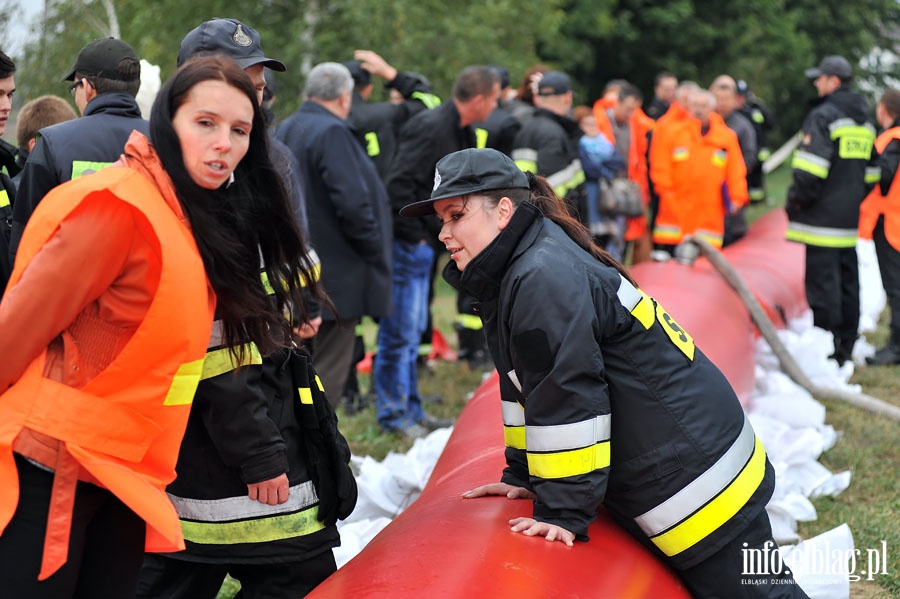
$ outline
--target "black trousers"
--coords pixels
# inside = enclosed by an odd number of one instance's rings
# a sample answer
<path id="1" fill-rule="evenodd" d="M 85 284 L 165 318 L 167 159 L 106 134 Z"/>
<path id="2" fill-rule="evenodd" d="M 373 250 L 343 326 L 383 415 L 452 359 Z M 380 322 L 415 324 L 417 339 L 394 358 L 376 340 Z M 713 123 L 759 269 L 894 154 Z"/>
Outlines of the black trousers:
<path id="1" fill-rule="evenodd" d="M 891 312 L 890 339 L 889 343 L 893 346 L 900 348 L 900 252 L 892 246 L 885 237 L 884 226 L 884 216 L 881 215 L 873 232 L 873 238 L 883 285 Z"/>
<path id="2" fill-rule="evenodd" d="M 305 596 L 337 569 L 332 550 L 328 550 L 306 561 L 268 564 L 215 564 L 192 562 L 176 559 L 158 554 L 146 554 L 137 593 L 138 599 L 215 599 L 227 574 L 241 582 L 241 590 L 237 596 L 238 599 L 294 599 Z"/>
<path id="3" fill-rule="evenodd" d="M 762 510 L 746 529 L 729 544 L 696 566 L 677 572 L 694 597 L 706 599 L 809 599 L 807 595 L 797 584 L 789 570 L 782 564 L 780 569 L 770 562 L 767 566 L 767 573 L 744 574 L 745 570 L 761 572 L 761 568 L 748 566 L 754 563 L 748 556 L 748 551 L 761 551 L 768 547 L 770 551 L 765 555 L 771 555 L 771 549 L 778 547 L 773 538 L 770 522 L 766 511 Z M 773 572 L 777 569 L 782 570 L 777 575 Z"/>
<path id="4" fill-rule="evenodd" d="M 109 491 L 81 481 L 77 484 L 67 564 L 42 583 L 37 580 L 41 564 L 53 475 L 16 455 L 20 486 L 20 498 L 15 514 L 0 538 L 0 596 L 11 599 L 122 599 L 134 596 L 144 552 L 145 523 Z"/>
<path id="5" fill-rule="evenodd" d="M 828 248 L 806 245 L 806 265 L 805 284 L 807 300 L 812 311 L 815 325 L 834 334 L 836 350 L 841 343 L 852 345 L 858 334 L 860 305 L 859 292 L 859 269 L 856 248 Z"/>

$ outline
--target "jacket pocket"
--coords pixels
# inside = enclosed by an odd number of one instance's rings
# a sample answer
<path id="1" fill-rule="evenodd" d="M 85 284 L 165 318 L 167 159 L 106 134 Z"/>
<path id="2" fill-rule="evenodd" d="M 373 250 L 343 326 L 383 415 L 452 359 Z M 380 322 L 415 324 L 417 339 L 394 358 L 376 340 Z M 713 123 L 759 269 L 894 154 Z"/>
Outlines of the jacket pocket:
<path id="1" fill-rule="evenodd" d="M 684 467 L 673 443 L 665 443 L 643 454 L 633 457 L 622 462 L 616 462 L 614 456 L 610 471 L 609 487 L 617 491 L 626 491 L 638 488 L 655 482 L 673 473 L 681 471 Z M 615 451 L 615 441 L 613 441 L 613 451 Z"/>

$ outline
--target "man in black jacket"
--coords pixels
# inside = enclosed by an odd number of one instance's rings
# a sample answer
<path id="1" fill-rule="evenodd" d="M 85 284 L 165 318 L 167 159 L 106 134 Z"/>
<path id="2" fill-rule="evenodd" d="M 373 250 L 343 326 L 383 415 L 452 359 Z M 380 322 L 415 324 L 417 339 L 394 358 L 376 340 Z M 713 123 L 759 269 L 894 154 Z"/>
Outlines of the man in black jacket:
<path id="1" fill-rule="evenodd" d="M 440 99 L 434 94 L 427 80 L 411 72 L 400 72 L 371 50 L 355 50 L 353 60 L 342 63 L 349 69 L 355 84 L 352 103 L 347 120 L 354 133 L 374 163 L 382 180 L 386 180 L 396 148 L 398 131 L 411 117 L 423 110 L 435 108 L 440 104 Z M 368 102 L 374 87 L 372 75 L 382 78 L 385 82 L 385 88 L 397 90 L 404 98 L 401 103 L 382 102 Z"/>
<path id="2" fill-rule="evenodd" d="M 806 270 L 805 281 L 807 300 L 812 310 L 815 325 L 834 334 L 834 351 L 831 357 L 840 365 L 849 360 L 857 337 L 860 309 L 858 265 L 856 245 L 860 206 L 869 189 L 879 178 L 879 171 L 873 167 L 875 130 L 868 120 L 869 109 L 864 97 L 848 87 L 854 73 L 848 61 L 840 56 L 826 56 L 816 68 L 808 69 L 805 74 L 813 80 L 819 95 L 803 124 L 803 138 L 792 161 L 793 181 L 788 191 L 786 210 L 790 221 L 786 239 L 806 244 Z"/>
<path id="3" fill-rule="evenodd" d="M 133 48 L 123 41 L 112 38 L 103 38 L 91 42 L 81 50 L 71 70 L 63 80 L 73 82 L 68 86 L 83 117 L 48 127 L 40 131 L 40 138 L 28 158 L 21 175 L 13 217 L 10 257 L 14 258 L 22 232 L 32 212 L 47 193 L 57 185 L 107 166 L 118 159 L 128 138 L 134 130 L 149 134 L 148 121 L 143 119 L 135 98 L 140 86 L 140 61 Z"/>
<path id="4" fill-rule="evenodd" d="M 16 155 L 16 147 L 0 139 L 0 213 L 2 232 L 0 236 L 0 297 L 2 294 L 11 273 L 12 263 L 9 259 L 10 226 L 15 195 L 15 188 L 10 178 L 17 174 Z M 4 134 L 12 103 L 12 97 L 16 89 L 14 74 L 16 70 L 14 62 L 4 53 L 0 50 L 0 136 Z"/>
<path id="5" fill-rule="evenodd" d="M 344 388 L 352 360 L 355 341 L 355 327 L 364 315 L 382 319 L 391 312 L 390 218 L 388 196 L 374 165 L 356 139 L 346 121 L 352 101 L 353 80 L 346 66 L 335 63 L 321 63 L 310 71 L 304 93 L 307 100 L 277 128 L 276 137 L 287 145 L 297 158 L 302 174 L 311 238 L 322 262 L 322 282 L 338 314 L 323 309 L 323 321 L 315 340 L 315 363 L 331 403 L 335 406 Z"/>
<path id="6" fill-rule="evenodd" d="M 435 254 L 431 241 L 436 238 L 438 225 L 434 218 L 399 218 L 399 208 L 428 196 L 433 188 L 435 165 L 440 158 L 454 151 L 475 146 L 474 134 L 469 125 L 487 118 L 496 105 L 499 94 L 499 78 L 495 70 L 486 66 L 470 66 L 463 69 L 454 83 L 452 97 L 437 108 L 417 114 L 401 130 L 387 185 L 394 218 L 393 263 L 393 314 L 381 320 L 378 337 L 378 354 L 374 370 L 377 417 L 382 430 L 415 438 L 424 436 L 429 428 L 450 425 L 424 414 L 418 390 L 416 360 L 421 336 L 427 327 L 428 291 Z"/>

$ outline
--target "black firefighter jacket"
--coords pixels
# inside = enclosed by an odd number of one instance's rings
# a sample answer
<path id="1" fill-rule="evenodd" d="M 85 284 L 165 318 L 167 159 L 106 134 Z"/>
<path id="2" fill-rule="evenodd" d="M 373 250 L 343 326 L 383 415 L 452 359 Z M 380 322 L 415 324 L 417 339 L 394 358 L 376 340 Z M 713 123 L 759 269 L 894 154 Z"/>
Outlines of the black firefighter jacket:
<path id="1" fill-rule="evenodd" d="M 559 197 L 563 198 L 586 182 L 579 156 L 578 144 L 583 132 L 574 120 L 565 116 L 561 116 L 545 109 L 540 108 L 535 110 L 533 116 L 522 127 L 515 139 L 512 158 L 522 171 L 529 171 L 546 178 Z"/>
<path id="2" fill-rule="evenodd" d="M 110 92 L 99 95 L 90 101 L 85 109 L 83 117 L 47 127 L 39 131 L 38 140 L 28 158 L 20 175 L 15 203 L 10 252 L 14 258 L 25 225 L 38 204 L 49 191 L 60 184 L 106 166 L 118 160 L 132 131 L 137 130 L 149 137 L 149 122 L 141 118 L 141 113 L 134 97 L 124 92 Z"/>
<path id="3" fill-rule="evenodd" d="M 660 305 L 629 282 L 618 271 L 594 259 L 532 205 L 522 203 L 502 233 L 460 273 L 452 261 L 443 272 L 448 282 L 477 298 L 491 354 L 499 373 L 507 462 L 502 481 L 535 491 L 534 519 L 562 526 L 583 538 L 601 503 L 628 530 L 680 569 L 695 565 L 737 537 L 764 507 L 774 488 L 774 470 L 727 380 Z"/>
<path id="4" fill-rule="evenodd" d="M 463 149 L 475 147 L 475 136 L 470 126 L 462 127 L 459 113 L 453 100 L 449 99 L 436 108 L 421 112 L 409 120 L 402 128 L 398 140 L 398 145 L 387 181 L 387 185 L 394 221 L 394 238 L 412 244 L 424 241 L 435 243 L 439 229 L 439 221 L 433 217 L 399 218 L 399 210 L 408 204 L 426 199 L 430 196 L 433 186 L 436 163 L 446 155 Z"/>
<path id="5" fill-rule="evenodd" d="M 389 315 L 391 308 L 391 268 L 390 264 L 391 222 L 388 199 L 384 186 L 373 164 L 354 137 L 347 123 L 318 103 L 307 101 L 277 128 L 276 137 L 290 148 L 297 159 L 301 173 L 311 239 L 322 265 L 321 280 L 341 319 L 354 320 L 366 315 L 377 318 Z M 323 306 L 324 320 L 335 320 L 335 316 Z"/>
<path id="6" fill-rule="evenodd" d="M 816 100 L 803 125 L 803 139 L 792 160 L 793 182 L 788 191 L 786 209 L 790 221 L 786 239 L 816 246 L 853 248 L 856 244 L 860 204 L 871 188 L 880 179 L 880 170 L 875 166 L 877 155 L 874 149 L 875 129 L 868 121 L 868 107 L 863 96 L 845 86 L 822 98 Z"/>

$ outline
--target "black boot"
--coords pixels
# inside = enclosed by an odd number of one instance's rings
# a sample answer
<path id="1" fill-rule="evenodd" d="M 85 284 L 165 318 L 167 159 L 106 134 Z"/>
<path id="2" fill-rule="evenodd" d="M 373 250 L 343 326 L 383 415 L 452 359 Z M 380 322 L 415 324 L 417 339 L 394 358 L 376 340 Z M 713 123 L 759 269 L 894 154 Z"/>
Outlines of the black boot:
<path id="1" fill-rule="evenodd" d="M 487 350 L 485 337 L 482 330 L 467 329 L 458 323 L 454 323 L 454 329 L 456 330 L 458 339 L 458 356 L 460 360 L 465 360 L 472 369 L 485 368 L 492 368 L 493 366 Z"/>
<path id="2" fill-rule="evenodd" d="M 852 361 L 852 351 L 857 338 L 855 335 L 850 337 L 841 337 L 835 336 L 834 342 L 835 352 L 828 357 L 829 359 L 833 359 L 841 366 L 848 361 Z"/>
<path id="3" fill-rule="evenodd" d="M 866 363 L 870 365 L 891 365 L 900 364 L 900 332 L 892 332 L 889 341 L 882 347 L 877 350 L 874 355 L 866 358 Z"/>

